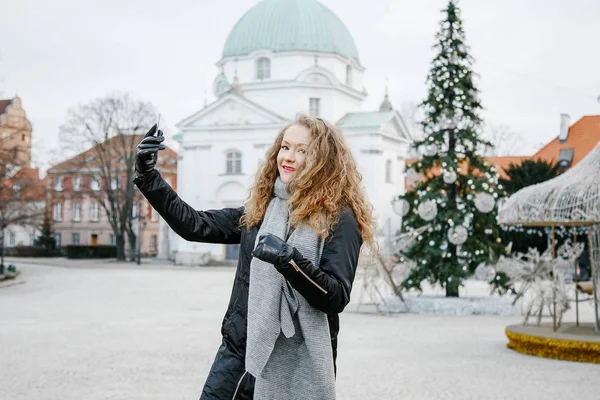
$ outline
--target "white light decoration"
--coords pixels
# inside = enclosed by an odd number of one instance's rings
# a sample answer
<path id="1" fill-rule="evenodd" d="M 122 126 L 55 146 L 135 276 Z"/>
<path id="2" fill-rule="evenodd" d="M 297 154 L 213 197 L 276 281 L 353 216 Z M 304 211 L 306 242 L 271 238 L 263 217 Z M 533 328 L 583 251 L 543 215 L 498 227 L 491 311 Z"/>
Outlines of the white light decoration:
<path id="1" fill-rule="evenodd" d="M 429 200 L 424 202 L 419 205 L 417 210 L 419 215 L 422 219 L 426 221 L 430 221 L 434 219 L 436 216 L 438 211 L 437 208 L 435 201 Z"/>
<path id="2" fill-rule="evenodd" d="M 443 175 L 443 179 L 446 184 L 452 184 L 457 180 L 457 176 L 456 172 L 452 171 L 445 171 Z"/>
<path id="3" fill-rule="evenodd" d="M 475 206 L 480 212 L 485 213 L 489 213 L 494 209 L 496 202 L 493 196 L 488 193 L 480 193 L 476 196 L 475 201 Z"/>
<path id="4" fill-rule="evenodd" d="M 595 326 L 597 333 L 600 331 L 600 274 L 596 272 L 600 265 L 600 173 L 600 143 L 593 148 L 580 162 L 557 177 L 544 182 L 524 188 L 513 195 L 500 206 L 498 216 L 498 221 L 500 225 L 530 226 L 534 225 L 543 226 L 555 226 L 557 230 L 556 235 L 562 237 L 566 228 L 570 226 L 572 230 L 579 226 L 588 230 L 590 261 L 593 265 L 592 270 L 592 281 L 597 281 L 593 291 L 594 306 L 596 310 Z M 561 290 L 555 289 L 559 294 Z"/>
<path id="5" fill-rule="evenodd" d="M 600 162 L 600 144 L 597 144 L 590 153 L 576 165 L 557 177 L 542 183 L 523 188 L 506 200 L 500 207 L 497 220 L 501 224 L 509 224 L 513 225 L 537 223 L 539 224 L 558 225 L 562 223 L 578 223 L 595 224 L 600 223 Z"/>
<path id="6" fill-rule="evenodd" d="M 447 235 L 450 242 L 455 245 L 460 245 L 466 242 L 468 238 L 468 232 L 466 228 L 462 226 L 456 226 L 451 228 L 450 228 Z"/>

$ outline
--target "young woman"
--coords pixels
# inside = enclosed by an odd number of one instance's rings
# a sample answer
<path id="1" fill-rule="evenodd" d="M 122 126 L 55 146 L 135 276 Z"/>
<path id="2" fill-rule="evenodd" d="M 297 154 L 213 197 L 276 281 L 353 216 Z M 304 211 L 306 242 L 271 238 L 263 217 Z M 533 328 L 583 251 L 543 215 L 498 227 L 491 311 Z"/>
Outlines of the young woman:
<path id="1" fill-rule="evenodd" d="M 201 400 L 257 399 L 262 400 L 327 400 L 335 398 L 335 365 L 339 324 L 338 315 L 348 303 L 362 243 L 373 246 L 374 224 L 372 209 L 361 187 L 361 178 L 354 160 L 339 131 L 322 119 L 301 115 L 280 132 L 267 154 L 244 207 L 205 211 L 197 211 L 180 199 L 155 169 L 158 151 L 164 149 L 162 132 L 152 127 L 137 147 L 135 183 L 151 204 L 177 234 L 189 241 L 230 244 L 240 243 L 239 261 L 229 304 L 222 325 L 223 339 L 202 392 Z"/>

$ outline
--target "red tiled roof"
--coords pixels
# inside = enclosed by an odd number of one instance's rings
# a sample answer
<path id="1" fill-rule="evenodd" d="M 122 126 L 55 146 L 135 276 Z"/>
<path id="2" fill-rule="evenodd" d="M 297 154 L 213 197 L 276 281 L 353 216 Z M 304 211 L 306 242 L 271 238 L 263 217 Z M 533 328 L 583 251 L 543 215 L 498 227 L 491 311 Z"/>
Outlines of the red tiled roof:
<path id="1" fill-rule="evenodd" d="M 12 189 L 15 183 L 19 183 L 21 187 L 21 191 L 20 196 L 21 200 L 30 201 L 44 201 L 46 197 L 46 189 L 44 181 L 39 179 L 39 169 L 35 168 L 22 168 L 15 173 L 12 177 L 1 182 L 0 189 L 0 198 L 5 198 Z"/>
<path id="2" fill-rule="evenodd" d="M 500 177 L 504 179 L 508 178 L 505 171 L 507 170 L 512 163 L 517 165 L 521 164 L 525 160 L 533 158 L 529 156 L 493 156 L 491 157 L 486 157 L 485 160 L 489 163 L 495 166 Z"/>
<path id="3" fill-rule="evenodd" d="M 532 158 L 556 162 L 559 156 L 560 150 L 567 149 L 574 149 L 574 153 L 571 167 L 574 166 L 580 161 L 593 149 L 600 140 L 600 114 L 593 116 L 584 116 L 569 128 L 567 140 L 562 144 L 557 137 L 537 152 Z"/>
<path id="4" fill-rule="evenodd" d="M 523 161 L 532 157 L 526 156 L 493 156 L 491 157 L 484 157 L 484 160 L 490 164 L 496 167 L 498 173 L 500 177 L 506 179 L 507 177 L 505 170 L 512 164 L 519 164 Z M 415 158 L 411 159 L 408 159 L 405 161 L 407 166 L 409 166 L 413 163 L 417 162 L 421 159 Z M 439 169 L 434 169 L 429 171 L 430 175 L 439 175 Z M 410 189 L 411 182 L 406 181 L 405 186 L 406 190 Z"/>

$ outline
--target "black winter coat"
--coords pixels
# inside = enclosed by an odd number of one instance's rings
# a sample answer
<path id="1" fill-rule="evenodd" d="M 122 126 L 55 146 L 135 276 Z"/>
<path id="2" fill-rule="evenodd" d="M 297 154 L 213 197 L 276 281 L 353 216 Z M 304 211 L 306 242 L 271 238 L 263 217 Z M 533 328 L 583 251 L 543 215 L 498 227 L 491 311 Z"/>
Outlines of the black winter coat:
<path id="1" fill-rule="evenodd" d="M 244 211 L 243 207 L 206 211 L 197 211 L 181 199 L 161 177 L 158 171 L 154 170 L 147 175 L 135 178 L 134 182 L 153 207 L 174 231 L 185 240 L 208 243 L 241 244 L 236 274 L 229 304 L 221 328 L 223 340 L 208 376 L 200 400 L 210 400 L 253 399 L 254 378 L 245 372 L 245 358 L 249 280 L 250 267 L 258 226 L 248 230 L 239 223 Z M 357 265 L 362 240 L 358 225 L 352 212 L 348 209 L 342 212 L 338 224 L 325 242 L 320 265 L 316 266 L 306 259 L 293 259 L 302 271 L 298 271 L 291 266 L 279 270 L 296 290 L 315 308 L 327 314 L 331 335 L 334 363 L 337 355 L 337 336 L 339 329 L 339 315 L 348 303 Z M 326 294 L 316 286 L 325 289 Z"/>

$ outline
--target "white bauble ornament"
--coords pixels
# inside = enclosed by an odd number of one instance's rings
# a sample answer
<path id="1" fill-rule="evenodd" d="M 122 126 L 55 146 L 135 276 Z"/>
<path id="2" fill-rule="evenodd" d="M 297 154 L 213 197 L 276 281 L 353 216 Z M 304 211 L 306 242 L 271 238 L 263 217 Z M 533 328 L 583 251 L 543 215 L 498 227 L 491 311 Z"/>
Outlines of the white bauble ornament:
<path id="1" fill-rule="evenodd" d="M 393 202 L 393 208 L 394 212 L 398 215 L 402 215 L 404 217 L 409 213 L 410 209 L 410 204 L 406 199 L 402 198 Z"/>
<path id="2" fill-rule="evenodd" d="M 450 242 L 455 245 L 460 245 L 464 243 L 465 243 L 468 238 L 468 232 L 466 228 L 462 226 L 459 226 L 461 225 L 450 228 L 447 235 Z"/>
<path id="3" fill-rule="evenodd" d="M 476 196 L 475 201 L 475 206 L 479 211 L 483 213 L 487 213 L 491 212 L 494 208 L 496 203 L 494 197 L 488 193 L 481 193 Z"/>
<path id="4" fill-rule="evenodd" d="M 426 221 L 430 221 L 434 219 L 436 217 L 437 213 L 437 206 L 434 200 L 429 200 L 420 204 L 417 211 L 419 215 L 422 219 Z"/>
<path id="5" fill-rule="evenodd" d="M 443 175 L 443 179 L 446 184 L 452 184 L 457 180 L 457 176 L 456 172 L 452 171 L 445 171 Z"/>
<path id="6" fill-rule="evenodd" d="M 437 145 L 433 144 L 429 144 L 425 146 L 423 152 L 425 156 L 434 156 L 439 152 L 439 148 Z"/>
<path id="7" fill-rule="evenodd" d="M 476 267 L 475 274 L 476 279 L 487 282 L 489 282 L 494 279 L 495 275 L 496 275 L 495 271 L 493 267 L 485 264 L 486 263 L 481 263 Z"/>

